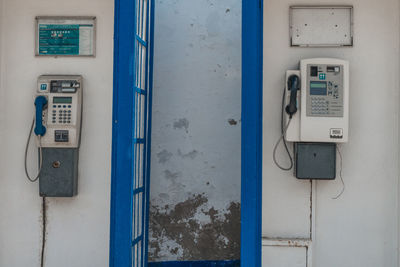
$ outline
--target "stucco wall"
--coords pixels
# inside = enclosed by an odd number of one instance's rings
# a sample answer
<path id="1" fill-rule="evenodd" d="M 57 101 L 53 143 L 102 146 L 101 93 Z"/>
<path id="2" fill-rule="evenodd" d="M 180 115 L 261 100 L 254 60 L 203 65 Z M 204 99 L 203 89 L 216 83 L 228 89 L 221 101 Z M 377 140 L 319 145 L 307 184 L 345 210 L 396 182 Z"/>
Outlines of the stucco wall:
<path id="1" fill-rule="evenodd" d="M 349 0 L 344 3 L 354 5 L 354 48 L 289 48 L 288 9 L 291 4 L 305 4 L 305 1 L 265 0 L 264 5 L 264 73 L 263 191 L 263 238 L 308 238 L 310 233 L 310 181 L 295 180 L 291 172 L 283 172 L 274 165 L 272 159 L 273 147 L 279 136 L 281 99 L 286 69 L 296 69 L 300 59 L 315 57 L 336 57 L 350 60 L 350 129 L 349 142 L 340 146 L 343 157 L 343 176 L 346 188 L 342 196 L 338 200 L 331 199 L 339 193 L 342 187 L 340 179 L 333 181 L 316 181 L 315 211 L 312 215 L 315 220 L 315 235 L 313 239 L 313 266 L 336 267 L 356 267 L 397 266 L 398 244 L 398 172 L 399 70 L 399 4 L 397 0 L 376 1 L 372 0 Z M 305 266 L 306 249 L 263 247 L 264 266 Z M 311 1 L 313 4 L 344 4 L 337 1 Z M 280 149 L 280 160 L 285 162 L 285 153 Z"/>
<path id="2" fill-rule="evenodd" d="M 171 1 L 157 0 L 156 5 L 154 85 L 151 186 L 150 247 L 150 261 L 169 260 L 239 259 L 240 255 L 240 159 L 241 96 L 241 1 L 237 0 L 218 1 L 214 0 L 189 1 L 181 0 Z"/>
<path id="3" fill-rule="evenodd" d="M 1 98 L 0 127 L 1 134 L 0 167 L 0 266 L 24 267 L 29 266 L 39 266 L 41 239 L 41 199 L 38 194 L 38 183 L 32 184 L 26 180 L 23 165 L 25 144 L 34 110 L 33 103 L 37 77 L 42 74 L 81 74 L 84 78 L 84 98 L 82 139 L 80 152 L 79 193 L 77 197 L 69 199 L 56 198 L 47 200 L 48 221 L 45 266 L 108 267 L 110 181 L 111 116 L 112 108 L 113 0 L 71 0 L 67 1 L 55 0 L 2 0 L 0 27 L 1 52 L 0 93 Z M 34 18 L 38 15 L 97 15 L 97 58 L 34 58 Z M 32 144 L 30 156 L 31 172 L 35 172 L 36 155 Z"/>

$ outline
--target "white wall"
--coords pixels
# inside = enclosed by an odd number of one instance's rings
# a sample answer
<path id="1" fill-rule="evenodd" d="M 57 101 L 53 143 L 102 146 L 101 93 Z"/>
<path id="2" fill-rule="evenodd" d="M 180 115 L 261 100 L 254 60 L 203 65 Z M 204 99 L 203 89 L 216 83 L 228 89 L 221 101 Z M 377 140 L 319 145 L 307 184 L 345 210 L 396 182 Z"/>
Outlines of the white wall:
<path id="1" fill-rule="evenodd" d="M 342 188 L 340 180 L 316 182 L 315 217 L 315 232 L 313 248 L 313 266 L 336 267 L 376 267 L 397 266 L 398 230 L 398 158 L 399 84 L 399 4 L 397 0 L 387 0 L 383 1 L 367 0 L 330 1 L 264 0 L 264 90 L 263 175 L 263 238 L 310 238 L 310 181 L 295 180 L 291 172 L 282 172 L 273 164 L 272 157 L 273 146 L 279 136 L 281 99 L 284 82 L 284 74 L 287 69 L 296 69 L 300 59 L 314 57 L 336 57 L 350 60 L 350 131 L 349 142 L 341 146 L 343 157 L 343 176 L 346 186 L 344 194 L 337 200 L 332 199 Z M 354 48 L 289 48 L 288 7 L 293 4 L 354 4 Z M 306 260 L 299 260 L 298 249 L 289 249 L 279 255 L 271 253 L 275 248 L 263 247 L 265 255 L 275 255 L 264 259 L 264 266 L 304 266 Z M 280 149 L 280 159 L 285 163 L 285 153 Z M 284 258 L 279 265 L 275 257 Z M 294 259 L 289 264 L 286 259 Z"/>
<path id="2" fill-rule="evenodd" d="M 67 1 L 57 0 L 4 0 L 0 13 L 1 67 L 0 78 L 1 113 L 0 189 L 0 266 L 39 266 L 41 238 L 41 199 L 38 194 L 38 183 L 32 184 L 25 179 L 23 164 L 25 143 L 34 111 L 33 101 L 37 77 L 42 74 L 82 74 L 84 78 L 84 101 L 82 137 L 79 167 L 79 193 L 77 197 L 69 199 L 56 198 L 47 200 L 48 223 L 46 253 L 46 266 L 86 267 L 91 266 L 108 266 L 109 230 L 110 172 L 111 127 L 112 97 L 113 13 L 113 0 L 71 0 Z M 34 58 L 34 18 L 38 15 L 97 15 L 97 58 Z M 37 159 L 32 151 L 30 162 L 33 167 Z M 36 171 L 32 166 L 31 171 Z"/>

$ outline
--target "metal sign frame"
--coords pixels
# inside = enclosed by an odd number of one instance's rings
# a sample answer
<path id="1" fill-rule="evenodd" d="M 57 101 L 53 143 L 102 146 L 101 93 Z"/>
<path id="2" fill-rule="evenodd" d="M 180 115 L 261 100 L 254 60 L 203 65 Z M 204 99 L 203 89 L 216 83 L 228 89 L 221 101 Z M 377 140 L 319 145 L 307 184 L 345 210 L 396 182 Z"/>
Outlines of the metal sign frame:
<path id="1" fill-rule="evenodd" d="M 96 57 L 96 38 L 97 24 L 97 20 L 95 16 L 37 16 L 35 19 L 35 56 L 40 57 Z M 93 27 L 93 31 L 91 43 L 91 53 L 89 54 L 73 54 L 61 54 L 63 53 L 58 54 L 52 53 L 54 54 L 41 54 L 39 50 L 40 50 L 40 43 L 39 45 L 40 36 L 39 25 L 43 22 L 47 21 L 52 24 L 61 25 L 72 25 L 91 24 Z M 76 23 L 70 23 L 74 21 Z"/>
<path id="2" fill-rule="evenodd" d="M 289 24 L 290 46 L 295 47 L 353 47 L 353 29 L 354 25 L 353 18 L 353 6 L 349 5 L 294 5 L 289 7 Z M 295 19 L 296 17 L 294 13 L 299 11 L 307 12 L 307 16 Z M 340 11 L 348 11 L 348 14 L 345 14 L 345 19 L 343 19 L 343 14 L 340 14 Z M 300 37 L 306 40 L 299 41 L 299 37 Z M 318 41 L 315 40 L 315 36 L 318 36 Z"/>

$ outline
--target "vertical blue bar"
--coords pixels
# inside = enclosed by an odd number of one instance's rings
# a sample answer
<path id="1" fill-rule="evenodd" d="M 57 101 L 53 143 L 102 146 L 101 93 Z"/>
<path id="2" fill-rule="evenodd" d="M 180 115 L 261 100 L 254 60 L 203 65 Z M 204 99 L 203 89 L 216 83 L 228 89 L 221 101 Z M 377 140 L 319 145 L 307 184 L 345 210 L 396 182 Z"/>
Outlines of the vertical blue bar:
<path id="1" fill-rule="evenodd" d="M 262 198 L 262 58 L 263 54 L 262 51 L 263 39 L 262 34 L 263 12 L 262 0 L 244 0 L 242 3 L 242 159 L 241 206 L 241 266 L 261 267 L 261 256 Z"/>
<path id="2" fill-rule="evenodd" d="M 131 27 L 136 23 L 132 14 L 134 14 L 134 0 L 115 0 L 114 50 L 114 78 L 113 101 L 112 159 L 111 188 L 110 241 L 110 267 L 131 266 L 132 262 L 132 252 L 131 248 L 132 236 L 132 161 L 133 153 L 132 149 L 133 123 L 133 91 L 134 57 L 134 43 L 135 37 Z"/>
<path id="3" fill-rule="evenodd" d="M 145 253 L 146 251 L 147 242 L 145 241 L 147 238 L 146 233 L 146 200 L 147 202 L 146 194 L 146 190 L 149 190 L 146 184 L 147 172 L 150 171 L 146 168 L 147 160 L 147 141 L 151 138 L 148 134 L 148 126 L 151 122 L 148 119 L 148 112 L 150 107 L 148 105 L 148 95 L 140 94 L 141 99 L 143 98 L 144 103 L 142 103 L 144 107 L 143 122 L 143 134 L 142 138 L 144 139 L 143 148 L 141 152 L 142 164 L 141 169 L 142 167 L 142 185 L 144 189 L 142 194 L 141 219 L 142 230 L 141 228 L 142 242 L 141 244 L 142 246 L 140 262 L 140 266 L 147 266 L 145 264 L 147 256 Z M 138 86 L 148 92 L 148 62 L 149 64 L 148 55 L 148 47 L 145 47 L 139 40 L 140 38 L 148 40 L 148 29 L 149 5 L 149 1 L 140 0 L 142 3 L 142 8 L 141 27 L 139 39 L 137 39 L 138 44 L 141 49 L 145 49 L 145 62 L 142 62 L 142 56 L 141 59 L 141 64 L 142 64 L 140 76 L 142 78 L 142 73 L 144 70 L 144 82 L 141 78 L 140 86 Z M 146 25 L 146 35 L 144 35 L 143 30 Z M 144 20 L 144 16 L 146 16 L 146 21 Z M 146 10 L 146 15 L 144 11 L 144 10 Z M 145 1 L 146 3 L 146 9 L 145 6 Z"/>
<path id="4" fill-rule="evenodd" d="M 148 9 L 148 21 L 149 21 L 147 29 L 148 34 L 148 38 L 146 39 L 148 52 L 148 67 L 149 73 L 147 93 L 148 101 L 148 126 L 147 137 L 146 158 L 146 162 L 145 193 L 145 201 L 146 205 L 145 212 L 144 236 L 144 266 L 148 267 L 148 241 L 149 229 L 150 189 L 150 180 L 151 146 L 151 142 L 152 110 L 152 103 L 153 81 L 153 65 L 154 43 L 154 24 L 155 2 L 154 0 L 149 0 L 150 5 L 150 9 Z"/>

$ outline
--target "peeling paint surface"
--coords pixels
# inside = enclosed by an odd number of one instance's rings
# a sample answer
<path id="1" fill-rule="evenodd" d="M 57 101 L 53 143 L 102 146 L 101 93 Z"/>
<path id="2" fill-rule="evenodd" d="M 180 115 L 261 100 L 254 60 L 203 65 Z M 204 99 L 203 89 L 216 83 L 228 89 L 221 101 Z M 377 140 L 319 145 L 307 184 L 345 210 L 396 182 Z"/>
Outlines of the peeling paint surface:
<path id="1" fill-rule="evenodd" d="M 241 1 L 237 0 L 218 1 L 212 0 L 187 1 L 183 0 L 157 0 L 155 34 L 154 92 L 153 105 L 151 179 L 150 249 L 150 261 L 160 261 L 235 260 L 240 258 L 240 158 L 241 84 Z"/>
<path id="2" fill-rule="evenodd" d="M 177 204 L 172 208 L 167 204 L 163 207 L 151 206 L 150 224 L 152 225 L 149 260 L 154 261 L 164 257 L 168 254 L 176 255 L 178 260 L 197 260 L 201 258 L 203 260 L 224 260 L 237 257 L 240 253 L 240 204 L 233 202 L 223 211 L 218 211 L 213 207 L 209 208 L 207 196 L 203 195 L 194 195 L 190 197 L 185 201 Z M 207 220 L 197 220 L 198 215 L 203 215 Z"/>
<path id="3" fill-rule="evenodd" d="M 234 126 L 238 124 L 238 122 L 234 119 L 229 119 L 228 122 L 230 125 Z"/>

